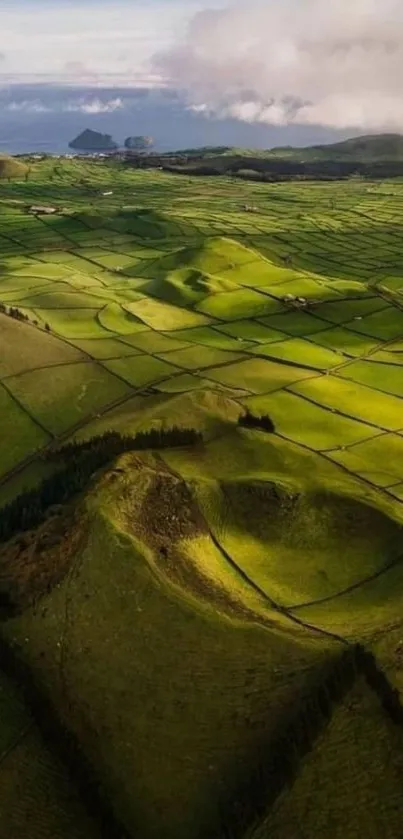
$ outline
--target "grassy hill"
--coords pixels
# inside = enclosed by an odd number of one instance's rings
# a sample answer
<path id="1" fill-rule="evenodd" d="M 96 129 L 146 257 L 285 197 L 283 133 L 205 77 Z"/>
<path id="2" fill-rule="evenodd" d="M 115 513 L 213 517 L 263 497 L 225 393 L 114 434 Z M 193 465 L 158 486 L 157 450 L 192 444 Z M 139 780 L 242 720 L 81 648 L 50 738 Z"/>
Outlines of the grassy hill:
<path id="1" fill-rule="evenodd" d="M 312 160 L 314 159 L 366 161 L 403 160 L 403 136 L 399 134 L 383 134 L 381 135 L 366 135 L 335 143 L 308 147 L 304 149 L 300 149 L 291 147 L 287 150 L 281 147 L 271 150 L 271 153 L 281 157 L 286 153 L 296 159 Z"/>
<path id="2" fill-rule="evenodd" d="M 289 159 L 298 161 L 321 160 L 351 160 L 360 162 L 364 161 L 403 160 L 403 135 L 397 134 L 381 134 L 379 135 L 365 135 L 348 139 L 341 142 L 303 147 L 283 146 L 263 150 L 234 147 L 208 147 L 180 150 L 176 154 L 191 157 L 201 156 L 205 158 L 222 156 L 256 158 L 267 159 L 274 158 Z"/>
<path id="3" fill-rule="evenodd" d="M 343 682 L 343 657 L 362 644 L 401 695 L 403 468 L 402 378 L 403 340 L 402 184 L 351 179 L 334 183 L 252 183 L 225 177 L 190 179 L 163 172 L 136 170 L 119 163 L 48 159 L 33 164 L 29 179 L 0 182 L 0 517 L 15 514 L 8 504 L 28 488 L 45 497 L 42 481 L 69 463 L 49 456 L 55 449 L 115 430 L 126 436 L 142 430 L 192 427 L 204 435 L 198 445 L 126 454 L 93 473 L 80 496 L 67 491 L 63 505 L 48 504 L 43 520 L 30 532 L 17 516 L 12 541 L 0 545 L 0 638 L 27 668 L 95 776 L 99 799 L 109 803 L 121 833 L 146 839 L 213 839 L 282 836 L 332 839 L 343 830 L 348 837 L 371 830 L 374 839 L 393 835 L 400 818 L 401 742 L 373 687 L 357 673 L 350 685 Z M 32 716 L 33 735 L 7 755 L 0 747 L 0 814 L 6 813 L 7 835 L 23 836 L 33 809 L 31 839 L 98 834 L 85 798 L 57 754 L 27 696 L 18 701 L 17 673 L 4 674 L 5 727 L 18 737 Z M 294 778 L 274 799 L 263 766 L 274 757 L 280 734 L 287 755 L 295 748 Z M 308 705 L 320 725 L 304 754 L 304 727 L 290 735 L 290 718 Z M 59 209 L 53 216 L 33 216 L 25 211 L 34 202 Z M 239 418 L 248 410 L 256 419 L 255 427 L 240 427 Z M 269 415 L 271 431 L 261 429 L 258 418 Z M 343 154 L 357 154 L 357 140 Z M 20 786 L 27 791 L 19 810 Z M 40 764 L 44 774 L 27 771 Z M 253 811 L 254 790 L 261 796 Z"/>
<path id="4" fill-rule="evenodd" d="M 28 167 L 23 163 L 8 156 L 0 155 L 0 179 L 6 179 L 8 180 L 12 178 L 23 179 L 29 172 Z"/>
<path id="5" fill-rule="evenodd" d="M 337 644 L 307 631 L 306 635 L 274 613 L 227 565 L 209 537 L 208 530 L 182 485 L 155 458 L 128 457 L 119 462 L 118 471 L 108 473 L 91 493 L 80 515 L 83 529 L 78 552 L 63 583 L 4 627 L 5 636 L 22 645 L 24 655 L 50 694 L 63 720 L 77 735 L 105 791 L 132 836 L 153 837 L 220 835 L 227 796 L 234 794 L 260 740 L 269 738 L 286 706 L 309 689 L 310 681 L 318 677 L 326 655 L 336 655 Z M 157 552 L 162 538 L 170 545 L 167 563 Z M 201 563 L 194 573 L 186 558 L 194 553 Z"/>
<path id="6" fill-rule="evenodd" d="M 145 161 L 140 158 L 129 158 L 126 163 L 131 166 L 161 167 L 176 173 L 199 175 L 218 175 L 228 173 L 244 179 L 270 182 L 299 179 L 318 180 L 335 180 L 359 175 L 365 177 L 375 179 L 403 176 L 403 136 L 394 134 L 362 136 L 337 143 L 300 148 L 289 146 L 263 150 L 257 150 L 232 147 L 203 148 L 182 151 L 172 154 L 151 156 Z"/>

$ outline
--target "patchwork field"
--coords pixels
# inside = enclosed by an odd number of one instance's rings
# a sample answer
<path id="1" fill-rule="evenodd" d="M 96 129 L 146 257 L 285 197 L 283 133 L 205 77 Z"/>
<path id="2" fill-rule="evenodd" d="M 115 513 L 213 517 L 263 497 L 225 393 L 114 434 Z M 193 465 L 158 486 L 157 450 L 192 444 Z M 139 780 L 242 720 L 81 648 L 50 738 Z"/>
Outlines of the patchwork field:
<path id="1" fill-rule="evenodd" d="M 359 677 L 338 702 L 308 752 L 298 757 L 294 781 L 265 812 L 263 796 L 256 823 L 243 821 L 257 755 L 270 747 L 292 709 L 298 708 L 348 647 L 358 643 L 374 653 L 398 692 L 402 690 L 403 544 L 403 184 L 346 182 L 263 184 L 218 177 L 196 179 L 75 159 L 33 163 L 28 180 L 0 184 L 0 509 L 56 469 L 45 457 L 51 448 L 114 430 L 123 434 L 175 425 L 202 431 L 203 442 L 194 447 L 126 455 L 94 479 L 78 501 L 71 530 L 57 510 L 39 529 L 0 547 L 0 613 L 10 591 L 18 606 L 2 623 L 2 636 L 31 668 L 66 728 L 73 732 L 127 836 L 142 839 L 332 839 L 337 836 L 399 839 L 398 826 L 403 822 L 401 743 L 370 685 Z M 0 725 L 0 820 L 6 812 L 7 836 L 25 837 L 31 799 L 50 816 L 32 824 L 31 839 L 106 835 L 72 804 L 71 822 L 59 810 L 70 794 L 35 728 L 9 754 Z M 12 783 L 25 784 L 29 762 L 42 768 L 28 784 L 19 822 L 14 816 Z M 50 204 L 59 210 L 52 216 L 27 214 L 29 204 Z M 13 740 L 8 682 L 0 694 Z M 237 421 L 248 409 L 256 426 L 241 428 Z M 265 432 L 256 420 L 269 415 L 274 430 Z"/>

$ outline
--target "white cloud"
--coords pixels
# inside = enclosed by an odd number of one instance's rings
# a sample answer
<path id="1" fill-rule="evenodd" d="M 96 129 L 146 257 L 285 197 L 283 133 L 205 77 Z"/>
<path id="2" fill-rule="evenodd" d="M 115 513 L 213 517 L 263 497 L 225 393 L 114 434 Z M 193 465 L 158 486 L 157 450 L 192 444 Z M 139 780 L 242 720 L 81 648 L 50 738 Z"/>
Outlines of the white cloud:
<path id="1" fill-rule="evenodd" d="M 36 114 L 43 113 L 47 113 L 53 110 L 38 100 L 23 100 L 21 101 L 13 101 L 7 104 L 4 109 L 9 112 L 13 112 L 36 113 Z"/>
<path id="2" fill-rule="evenodd" d="M 124 108 L 123 100 L 119 97 L 108 100 L 103 102 L 100 98 L 93 98 L 89 100 L 81 99 L 75 102 L 71 102 L 64 106 L 63 110 L 70 112 L 79 112 L 89 114 L 96 114 L 111 113 Z"/>
<path id="3" fill-rule="evenodd" d="M 94 115 L 99 114 L 112 113 L 125 107 L 125 104 L 121 97 L 104 100 L 97 97 L 83 97 L 78 99 L 68 100 L 64 102 L 48 105 L 37 99 L 33 100 L 29 100 L 11 101 L 4 106 L 5 110 L 11 112 L 19 112 L 31 114 L 66 112 L 74 112 Z"/>
<path id="4" fill-rule="evenodd" d="M 50 5 L 49 0 L 22 3 L 17 0 L 6 4 L 1 12 L 0 47 L 1 63 L 0 84 L 51 82 L 59 84 L 87 85 L 91 81 L 101 86 L 116 86 L 159 85 L 164 81 L 150 69 L 151 59 L 155 51 L 168 48 L 176 39 L 184 35 L 186 24 L 197 9 L 203 6 L 203 0 L 117 0 L 111 3 L 99 1 L 96 5 L 88 0 L 58 0 Z M 216 5 L 226 0 L 212 0 Z"/>
<path id="5" fill-rule="evenodd" d="M 403 5 L 401 0 L 303 0 L 253 0 L 248 5 L 244 2 L 219 10 L 206 10 L 194 15 L 184 38 L 178 38 L 174 46 L 157 54 L 154 59 L 155 72 L 161 74 L 167 82 L 181 90 L 188 107 L 201 115 L 231 117 L 247 122 L 280 126 L 292 124 L 319 125 L 338 129 L 403 130 L 403 100 L 401 82 L 403 67 Z"/>

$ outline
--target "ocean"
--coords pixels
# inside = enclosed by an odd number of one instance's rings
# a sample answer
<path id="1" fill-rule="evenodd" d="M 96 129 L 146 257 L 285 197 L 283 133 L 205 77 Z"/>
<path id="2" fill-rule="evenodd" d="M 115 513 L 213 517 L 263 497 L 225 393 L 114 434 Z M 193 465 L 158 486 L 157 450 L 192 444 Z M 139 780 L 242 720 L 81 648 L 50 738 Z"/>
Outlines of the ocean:
<path id="1" fill-rule="evenodd" d="M 156 151 L 166 151 L 210 145 L 230 145 L 248 148 L 268 148 L 279 145 L 306 145 L 343 139 L 345 135 L 313 127 L 273 127 L 262 125 L 252 125 L 234 120 L 209 119 L 188 109 L 173 91 L 87 87 L 63 87 L 46 84 L 0 86 L 0 153 L 17 154 L 36 152 L 61 154 L 68 152 L 68 143 L 86 128 L 110 134 L 119 145 L 123 145 L 125 138 L 130 135 L 150 135 L 154 138 Z"/>

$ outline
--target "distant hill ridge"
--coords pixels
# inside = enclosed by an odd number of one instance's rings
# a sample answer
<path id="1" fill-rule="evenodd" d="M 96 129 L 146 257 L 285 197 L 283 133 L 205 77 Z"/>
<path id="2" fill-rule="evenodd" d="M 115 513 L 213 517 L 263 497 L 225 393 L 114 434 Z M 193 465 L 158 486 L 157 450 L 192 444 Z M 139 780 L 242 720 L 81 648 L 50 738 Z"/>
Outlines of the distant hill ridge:
<path id="1" fill-rule="evenodd" d="M 403 176 L 403 136 L 396 134 L 362 136 L 331 144 L 311 146 L 306 148 L 280 147 L 267 150 L 240 149 L 233 147 L 204 148 L 183 150 L 168 154 L 151 155 L 144 161 L 133 155 L 127 158 L 127 165 L 149 167 L 160 167 L 172 173 L 207 176 L 222 175 L 229 175 L 245 179 L 268 182 L 294 180 L 316 180 L 333 181 L 356 176 L 368 179 L 385 179 Z"/>
<path id="2" fill-rule="evenodd" d="M 298 161 L 329 160 L 399 160 L 403 160 L 403 135 L 390 133 L 392 134 L 365 135 L 330 144 L 322 144 L 305 147 L 281 146 L 265 150 L 255 149 L 249 149 L 227 146 L 207 147 L 179 150 L 174 154 L 190 157 L 200 157 L 207 158 L 221 156 L 240 156 L 258 158 L 286 158 Z"/>
<path id="3" fill-rule="evenodd" d="M 189 159 L 208 159 L 220 157 L 238 157 L 268 159 L 284 159 L 302 162 L 321 160 L 377 161 L 384 160 L 403 160 L 403 135 L 390 133 L 375 135 L 365 135 L 330 144 L 318 144 L 306 147 L 281 146 L 268 149 L 250 149 L 231 146 L 206 146 L 182 149 L 157 155 L 158 157 L 167 158 L 180 156 Z M 120 147 L 110 136 L 90 129 L 86 129 L 69 143 L 69 148 L 95 150 L 116 150 Z M 134 139 L 152 142 L 150 138 L 144 137 L 126 138 L 126 148 L 136 151 L 140 146 L 129 145 L 128 141 Z"/>

